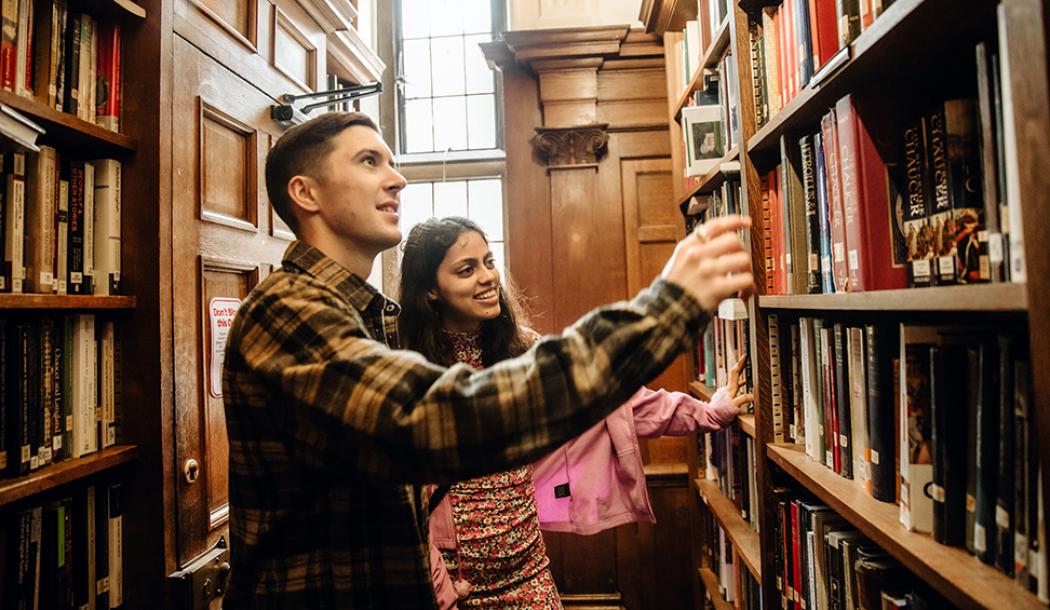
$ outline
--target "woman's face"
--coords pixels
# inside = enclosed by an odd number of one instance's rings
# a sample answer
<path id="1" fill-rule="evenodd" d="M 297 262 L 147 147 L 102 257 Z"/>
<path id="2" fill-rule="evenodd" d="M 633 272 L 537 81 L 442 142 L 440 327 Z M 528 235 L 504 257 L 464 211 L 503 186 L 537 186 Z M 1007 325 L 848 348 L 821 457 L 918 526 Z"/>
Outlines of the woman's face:
<path id="1" fill-rule="evenodd" d="M 442 325 L 447 330 L 459 332 L 476 332 L 483 321 L 497 317 L 501 312 L 499 299 L 500 277 L 491 250 L 482 235 L 475 231 L 464 231 L 448 249 L 437 271 L 435 288 L 428 293 L 428 298 L 441 304 Z"/>

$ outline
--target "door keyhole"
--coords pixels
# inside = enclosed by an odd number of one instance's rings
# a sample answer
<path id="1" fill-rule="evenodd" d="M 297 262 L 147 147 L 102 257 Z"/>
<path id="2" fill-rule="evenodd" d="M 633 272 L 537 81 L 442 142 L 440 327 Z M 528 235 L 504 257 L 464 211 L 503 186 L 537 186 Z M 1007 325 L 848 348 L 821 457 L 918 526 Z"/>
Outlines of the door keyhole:
<path id="1" fill-rule="evenodd" d="M 186 482 L 190 484 L 195 483 L 199 476 L 200 470 L 200 466 L 198 461 L 191 458 L 184 463 L 183 471 Z"/>

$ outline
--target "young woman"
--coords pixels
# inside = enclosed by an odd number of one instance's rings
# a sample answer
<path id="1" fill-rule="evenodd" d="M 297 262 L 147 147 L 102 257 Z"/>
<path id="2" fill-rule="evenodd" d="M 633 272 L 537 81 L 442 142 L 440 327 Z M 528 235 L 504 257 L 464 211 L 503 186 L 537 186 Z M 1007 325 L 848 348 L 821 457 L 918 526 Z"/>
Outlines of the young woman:
<path id="1" fill-rule="evenodd" d="M 681 393 L 641 389 L 610 417 L 534 465 L 434 489 L 431 499 L 431 554 L 436 593 L 442 608 L 558 609 L 562 608 L 551 573 L 540 529 L 592 534 L 624 523 L 647 520 L 655 523 L 645 484 L 638 439 L 716 430 L 733 423 L 741 408 L 751 401 L 751 395 L 736 396 L 743 360 L 733 368 L 730 386 L 719 390 L 708 404 Z M 421 352 L 434 362 L 450 365 L 461 362 L 480 369 L 524 352 L 539 336 L 525 326 L 518 302 L 500 275 L 482 229 L 466 218 L 451 217 L 426 221 L 413 228 L 404 246 L 399 297 L 403 309 L 398 322 L 403 346 Z"/>

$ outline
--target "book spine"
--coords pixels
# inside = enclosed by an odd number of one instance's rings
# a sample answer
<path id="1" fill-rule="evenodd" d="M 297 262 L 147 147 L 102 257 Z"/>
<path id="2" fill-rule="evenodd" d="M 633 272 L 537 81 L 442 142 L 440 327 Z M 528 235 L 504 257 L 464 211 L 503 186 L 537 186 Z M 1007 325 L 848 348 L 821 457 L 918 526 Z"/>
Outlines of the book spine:
<path id="1" fill-rule="evenodd" d="M 948 264 L 954 267 L 950 274 L 957 283 L 973 283 L 991 280 L 987 261 L 986 247 L 987 239 L 981 240 L 982 227 L 983 195 L 980 185 L 980 163 L 976 130 L 976 102 L 972 99 L 946 100 L 944 107 L 949 190 L 952 213 L 944 232 L 944 250 L 942 267 Z"/>
<path id="2" fill-rule="evenodd" d="M 41 467 L 53 462 L 54 400 L 54 360 L 55 323 L 52 318 L 44 317 L 39 320 L 39 350 L 38 409 L 40 414 L 38 446 L 37 451 Z"/>
<path id="3" fill-rule="evenodd" d="M 123 487 L 119 484 L 115 484 L 108 487 L 108 552 L 109 584 L 108 609 L 113 610 L 122 608 L 124 600 L 123 555 Z"/>
<path id="4" fill-rule="evenodd" d="M 820 279 L 822 293 L 829 294 L 835 292 L 833 279 L 832 258 L 832 238 L 831 229 L 832 213 L 828 196 L 824 150 L 824 140 L 820 133 L 813 135 L 814 141 L 815 183 L 816 187 L 819 225 L 819 240 L 821 267 Z"/>
<path id="5" fill-rule="evenodd" d="M 904 231 L 907 248 L 907 259 L 909 263 L 909 281 L 912 286 L 929 286 L 933 282 L 931 263 L 933 243 L 928 222 L 929 210 L 928 185 L 923 123 L 917 120 L 904 128 L 904 170 L 907 201 L 904 207 Z"/>
<path id="6" fill-rule="evenodd" d="M 102 417 L 101 422 L 101 449 L 115 444 L 117 435 L 115 407 L 115 344 L 114 323 L 111 319 L 102 323 L 100 346 L 99 379 L 99 398 Z"/>
<path id="7" fill-rule="evenodd" d="M 847 254 L 853 251 L 853 246 L 849 242 L 849 225 L 856 225 L 856 200 L 859 196 L 856 168 L 849 163 L 854 157 L 846 157 L 842 150 L 850 143 L 841 141 L 838 127 L 837 110 L 832 110 L 822 118 L 821 122 L 825 160 L 825 167 L 830 217 L 832 257 L 832 276 L 834 292 L 845 292 L 853 287 L 853 271 L 847 262 Z M 847 206 L 852 205 L 851 214 L 847 214 Z"/>
<path id="8" fill-rule="evenodd" d="M 998 356 L 997 346 L 991 343 L 982 343 L 979 347 L 979 387 L 977 401 L 975 457 L 975 505 L 973 543 L 975 555 L 985 563 L 994 564 L 996 557 L 996 535 L 995 512 L 997 489 L 996 475 L 998 462 L 999 398 Z"/>
<path id="9" fill-rule="evenodd" d="M 69 294 L 87 294 L 84 281 L 84 243 L 86 236 L 84 224 L 85 206 L 84 201 L 85 189 L 84 162 L 74 162 L 70 169 L 69 194 L 69 228 L 68 267 L 69 277 L 68 290 Z"/>
<path id="10" fill-rule="evenodd" d="M 69 11 L 67 19 L 66 48 L 66 64 L 64 72 L 66 76 L 66 92 L 63 107 L 64 112 L 79 116 L 80 93 L 81 35 L 81 14 Z"/>
<path id="11" fill-rule="evenodd" d="M 944 108 L 940 106 L 925 117 L 924 123 L 928 174 L 929 212 L 927 220 L 929 238 L 931 242 L 933 271 L 931 278 L 934 284 L 956 284 L 954 259 L 950 255 L 952 241 L 947 235 L 953 216 L 949 182 L 946 134 Z"/>
<path id="12" fill-rule="evenodd" d="M 60 178 L 59 183 L 58 211 L 56 215 L 55 284 L 58 294 L 68 294 L 69 279 L 69 222 L 70 218 L 69 195 L 69 180 Z"/>
<path id="13" fill-rule="evenodd" d="M 1013 577 L 1014 493 L 1014 415 L 1015 407 L 1014 372 L 1015 350 L 1014 341 L 1011 336 L 1003 334 L 998 337 L 999 356 L 998 373 L 1000 384 L 998 399 L 998 417 L 999 421 L 996 477 L 997 485 L 997 495 L 995 509 L 995 550 L 996 564 L 1002 572 Z"/>
<path id="14" fill-rule="evenodd" d="M 41 293 L 54 293 L 54 269 L 55 235 L 53 230 L 55 214 L 55 172 L 56 150 L 48 146 L 41 146 L 39 153 L 31 156 L 28 166 L 27 178 L 28 202 L 26 214 L 25 241 L 26 252 L 25 257 L 26 275 L 24 285 L 24 292 Z"/>
<path id="15" fill-rule="evenodd" d="M 980 171 L 983 193 L 984 236 L 980 239 L 986 246 L 986 253 L 982 256 L 981 267 L 987 266 L 989 279 L 994 282 L 1004 281 L 1004 252 L 999 214 L 1000 190 L 997 148 L 997 123 L 995 119 L 993 92 L 994 88 L 991 62 L 994 51 L 990 49 L 987 42 L 980 42 L 976 47 L 977 83 L 980 138 L 979 143 L 981 166 Z"/>
<path id="16" fill-rule="evenodd" d="M 774 442 L 784 442 L 784 429 L 783 382 L 781 373 L 780 334 L 779 322 L 777 314 L 771 314 L 768 318 L 769 353 L 770 361 L 770 387 L 774 436 Z"/>
<path id="17" fill-rule="evenodd" d="M 866 375 L 868 414 L 868 426 L 870 438 L 872 497 L 878 500 L 891 503 L 895 501 L 896 475 L 894 461 L 894 403 L 892 393 L 885 390 L 892 378 L 892 366 L 888 357 L 892 350 L 892 345 L 887 345 L 888 333 L 882 332 L 876 325 L 865 325 Z"/>
<path id="18" fill-rule="evenodd" d="M 94 228 L 93 226 L 95 294 L 102 295 L 120 294 L 121 256 L 121 166 L 118 160 L 107 159 L 93 162 L 94 172 Z"/>
<path id="19" fill-rule="evenodd" d="M 1026 268 L 1021 213 L 1021 199 L 1024 195 L 1020 185 L 1020 172 L 1017 160 L 1018 139 L 1012 94 L 1011 78 L 1012 74 L 1007 50 L 1009 37 L 1006 26 L 1005 7 L 1000 4 L 997 8 L 998 23 L 1001 88 L 1003 166 L 1005 173 L 1005 186 L 1008 222 L 1008 240 L 1010 281 L 1020 283 L 1026 282 Z"/>
<path id="20" fill-rule="evenodd" d="M 833 379 L 835 386 L 835 398 L 838 426 L 838 442 L 840 462 L 840 474 L 846 478 L 854 478 L 852 444 L 853 440 L 851 427 L 852 417 L 850 406 L 850 393 L 848 384 L 849 374 L 849 361 L 846 349 L 845 327 L 839 322 L 835 322 L 833 329 L 834 362 Z"/>
<path id="21" fill-rule="evenodd" d="M 812 136 L 805 136 L 800 141 L 802 183 L 803 197 L 806 221 L 805 232 L 807 248 L 807 291 L 811 294 L 821 293 L 821 261 L 820 234 L 820 222 L 817 198 L 814 156 L 814 144 Z"/>
<path id="22" fill-rule="evenodd" d="M 25 266 L 25 252 L 24 248 L 25 230 L 25 153 L 15 152 L 10 155 L 11 162 L 6 178 L 6 198 L 7 210 L 5 230 L 4 257 L 4 275 L 9 281 L 8 292 L 19 293 L 24 292 Z"/>

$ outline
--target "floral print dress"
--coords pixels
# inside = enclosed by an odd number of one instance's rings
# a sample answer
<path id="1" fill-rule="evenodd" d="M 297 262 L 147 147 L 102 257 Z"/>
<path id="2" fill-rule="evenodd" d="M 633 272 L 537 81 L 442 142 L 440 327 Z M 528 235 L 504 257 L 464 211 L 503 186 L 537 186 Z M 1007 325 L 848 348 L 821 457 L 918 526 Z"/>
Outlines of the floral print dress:
<path id="1" fill-rule="evenodd" d="M 464 579 L 472 585 L 472 594 L 458 602 L 458 608 L 496 608 L 510 610 L 561 610 L 562 606 L 549 567 L 549 560 L 540 530 L 535 501 L 531 465 L 508 471 L 453 484 L 446 495 L 450 503 L 458 546 L 457 551 L 441 551 L 448 571 L 456 579 Z M 456 360 L 478 368 L 483 366 L 479 335 L 446 332 L 444 336 L 451 341 Z"/>

